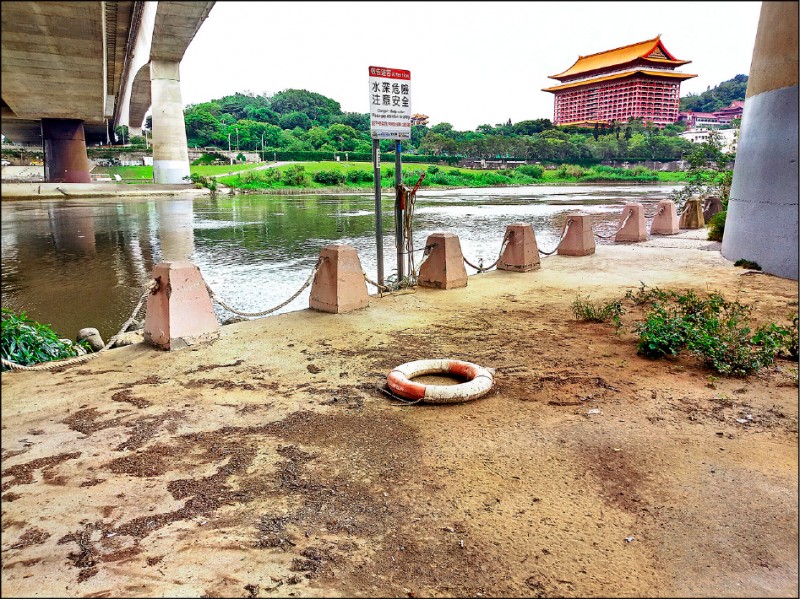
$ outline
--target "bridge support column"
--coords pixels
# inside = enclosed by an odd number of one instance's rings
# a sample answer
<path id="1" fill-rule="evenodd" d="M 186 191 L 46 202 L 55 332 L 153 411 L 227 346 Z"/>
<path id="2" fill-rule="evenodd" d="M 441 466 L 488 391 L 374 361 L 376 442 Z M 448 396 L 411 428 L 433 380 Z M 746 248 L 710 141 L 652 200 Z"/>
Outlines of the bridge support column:
<path id="1" fill-rule="evenodd" d="M 190 175 L 186 132 L 180 86 L 179 63 L 175 61 L 152 60 L 150 64 L 152 111 L 154 181 L 158 183 L 171 184 L 186 184 L 184 178 Z"/>
<path id="2" fill-rule="evenodd" d="M 91 180 L 84 132 L 83 121 L 78 119 L 42 119 L 42 131 L 45 160 L 45 181 L 60 183 L 89 183 Z"/>
<path id="3" fill-rule="evenodd" d="M 743 259 L 757 262 L 765 272 L 789 279 L 798 280 L 798 180 L 797 171 L 798 149 L 798 4 L 794 2 L 763 2 L 753 51 L 745 103 L 721 250 L 724 257 L 732 261 Z"/>

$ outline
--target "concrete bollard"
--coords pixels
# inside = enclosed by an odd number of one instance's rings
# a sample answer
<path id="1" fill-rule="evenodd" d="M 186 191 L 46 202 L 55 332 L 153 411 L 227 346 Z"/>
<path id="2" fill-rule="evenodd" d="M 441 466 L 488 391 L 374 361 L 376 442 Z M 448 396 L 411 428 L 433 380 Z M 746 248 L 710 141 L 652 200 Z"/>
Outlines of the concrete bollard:
<path id="1" fill-rule="evenodd" d="M 467 287 L 467 275 L 463 260 L 463 256 L 458 236 L 451 233 L 433 233 L 427 237 L 426 246 L 433 246 L 421 266 L 418 278 L 418 284 L 423 287 L 428 287 L 440 289 L 447 289 L 463 287 Z"/>
<path id="2" fill-rule="evenodd" d="M 568 215 L 564 227 L 568 227 L 566 234 L 558 245 L 557 255 L 578 256 L 583 256 L 595 253 L 595 244 L 592 217 L 588 214 L 577 213 Z"/>
<path id="3" fill-rule="evenodd" d="M 703 210 L 703 214 L 704 220 L 707 223 L 713 215 L 717 214 L 723 210 L 722 204 L 720 198 L 716 196 L 710 196 L 705 199 Z"/>
<path id="4" fill-rule="evenodd" d="M 540 269 L 540 258 L 534 232 L 531 225 L 524 223 L 512 223 L 507 226 L 506 233 L 508 241 L 502 254 L 497 264 L 497 269 L 520 272 Z"/>
<path id="5" fill-rule="evenodd" d="M 620 217 L 620 225 L 625 224 L 619 229 L 614 238 L 615 242 L 635 242 L 646 241 L 647 237 L 646 224 L 643 205 L 635 202 L 626 204 Z"/>
<path id="6" fill-rule="evenodd" d="M 320 255 L 322 262 L 313 280 L 309 300 L 309 307 L 315 310 L 332 313 L 345 313 L 369 306 L 369 299 L 363 270 L 355 248 L 345 244 L 331 244 L 322 248 Z"/>
<path id="7" fill-rule="evenodd" d="M 650 235 L 671 235 L 679 233 L 679 221 L 675 204 L 673 200 L 663 200 L 658 203 L 656 214 L 651 224 Z"/>
<path id="8" fill-rule="evenodd" d="M 705 227 L 705 221 L 703 214 L 701 200 L 698 198 L 692 198 L 687 200 L 684 206 L 684 209 L 680 217 L 679 224 L 679 229 L 697 229 Z"/>
<path id="9" fill-rule="evenodd" d="M 162 262 L 155 266 L 152 277 L 159 282 L 158 290 L 148 296 L 144 329 L 144 338 L 146 342 L 161 348 L 171 351 L 210 341 L 218 337 L 220 327 L 214 312 L 210 296 L 198 267 L 189 261 L 181 260 Z"/>

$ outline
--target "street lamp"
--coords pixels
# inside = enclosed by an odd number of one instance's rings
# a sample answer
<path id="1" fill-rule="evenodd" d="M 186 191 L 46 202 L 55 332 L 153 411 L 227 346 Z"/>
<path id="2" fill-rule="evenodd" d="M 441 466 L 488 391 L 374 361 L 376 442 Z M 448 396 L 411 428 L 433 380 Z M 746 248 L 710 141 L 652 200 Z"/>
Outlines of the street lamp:
<path id="1" fill-rule="evenodd" d="M 231 154 L 231 134 L 229 131 L 228 137 L 229 155 L 230 163 L 232 166 L 233 162 L 233 158 Z"/>
<path id="2" fill-rule="evenodd" d="M 265 150 L 264 143 L 264 133 L 262 132 L 261 140 L 262 144 L 262 159 L 265 160 L 266 160 Z"/>
<path id="3" fill-rule="evenodd" d="M 238 154 L 240 150 L 239 143 L 239 138 L 238 127 L 235 127 L 236 133 L 236 142 L 237 152 Z"/>

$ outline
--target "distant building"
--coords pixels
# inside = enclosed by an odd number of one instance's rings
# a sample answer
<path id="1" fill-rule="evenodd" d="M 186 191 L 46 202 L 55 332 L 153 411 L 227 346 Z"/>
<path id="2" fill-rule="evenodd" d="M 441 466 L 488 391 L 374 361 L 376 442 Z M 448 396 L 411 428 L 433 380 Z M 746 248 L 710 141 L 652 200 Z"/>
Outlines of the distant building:
<path id="1" fill-rule="evenodd" d="M 743 113 L 744 101 L 737 101 L 732 102 L 729 106 L 718 110 L 712 113 L 688 111 L 680 112 L 678 120 L 686 122 L 690 128 L 696 128 L 705 127 L 712 128 L 729 126 L 735 118 L 741 119 Z"/>
<path id="2" fill-rule="evenodd" d="M 714 136 L 719 141 L 722 151 L 726 153 L 735 153 L 737 148 L 739 129 L 732 128 L 730 129 L 720 129 L 714 130 L 705 127 L 690 129 L 678 135 L 683 138 L 694 143 L 703 143 L 707 142 Z"/>
<path id="3" fill-rule="evenodd" d="M 411 116 L 411 125 L 427 125 L 429 121 L 429 117 L 427 115 L 416 113 Z"/>
<path id="4" fill-rule="evenodd" d="M 681 81 L 692 78 L 697 75 L 675 72 L 674 68 L 692 62 L 677 59 L 665 48 L 659 37 L 587 56 L 581 56 L 567 71 L 549 77 L 562 83 L 542 90 L 554 94 L 554 125 L 578 125 L 609 124 L 614 121 L 625 122 L 637 118 L 653 122 L 658 128 L 676 122 L 678 118 Z"/>
<path id="5" fill-rule="evenodd" d="M 713 113 L 718 118 L 720 125 L 726 125 L 731 123 L 735 119 L 741 119 L 743 113 L 744 101 L 733 101 L 729 106 L 718 110 Z"/>

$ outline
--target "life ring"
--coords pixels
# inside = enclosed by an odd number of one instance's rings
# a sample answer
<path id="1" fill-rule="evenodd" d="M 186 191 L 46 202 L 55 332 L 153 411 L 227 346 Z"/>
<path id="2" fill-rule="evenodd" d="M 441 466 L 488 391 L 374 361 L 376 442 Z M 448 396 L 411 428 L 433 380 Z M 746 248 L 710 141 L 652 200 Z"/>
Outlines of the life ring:
<path id="1" fill-rule="evenodd" d="M 390 390 L 398 396 L 410 400 L 417 400 L 429 403 L 458 403 L 472 400 L 483 396 L 489 392 L 493 385 L 493 376 L 491 371 L 475 364 L 459 360 L 437 359 L 411 361 L 401 365 L 392 370 L 387 377 L 387 384 Z M 467 382 L 454 385 L 428 385 L 412 381 L 416 377 L 433 373 L 449 374 L 468 379 Z"/>

